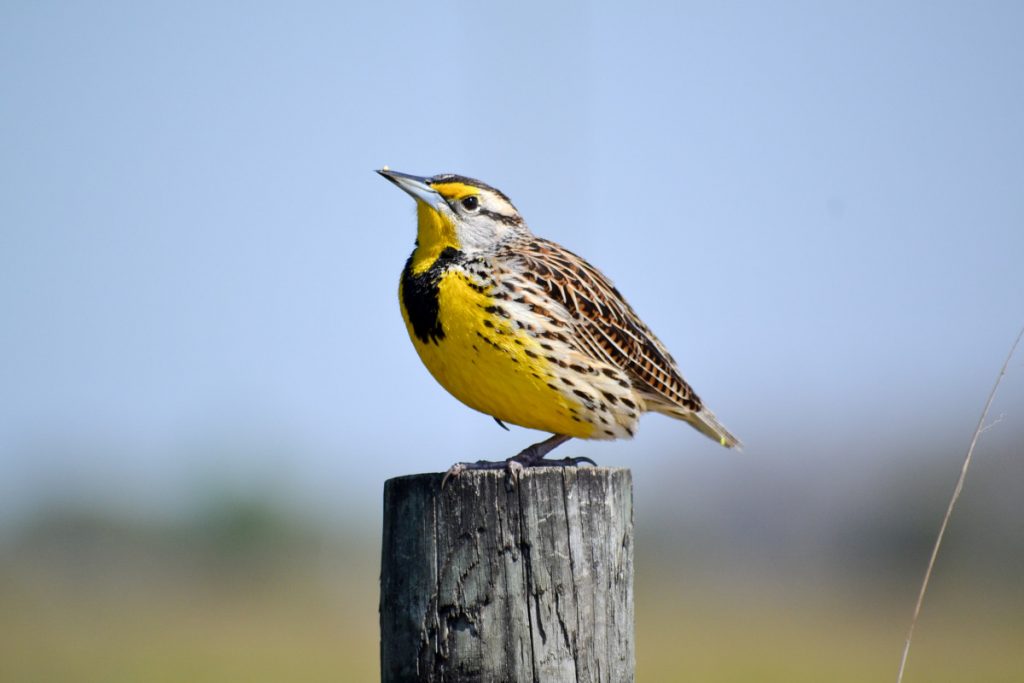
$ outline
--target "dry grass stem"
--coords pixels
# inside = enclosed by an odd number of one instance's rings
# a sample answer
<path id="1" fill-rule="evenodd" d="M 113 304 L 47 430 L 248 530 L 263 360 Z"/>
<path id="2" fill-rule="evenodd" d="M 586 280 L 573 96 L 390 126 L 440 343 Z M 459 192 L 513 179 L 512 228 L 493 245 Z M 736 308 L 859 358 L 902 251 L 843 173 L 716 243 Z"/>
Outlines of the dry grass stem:
<path id="1" fill-rule="evenodd" d="M 1014 342 L 1002 366 L 992 389 L 989 394 L 963 463 L 961 471 L 934 544 L 918 596 L 902 655 L 896 683 L 902 683 L 904 673 L 914 631 L 941 544 L 953 510 L 961 493 L 974 450 L 981 433 L 1000 421 L 1002 416 L 990 425 L 986 426 L 985 421 L 997 391 L 1019 342 L 1024 334 L 1023 327 Z"/>

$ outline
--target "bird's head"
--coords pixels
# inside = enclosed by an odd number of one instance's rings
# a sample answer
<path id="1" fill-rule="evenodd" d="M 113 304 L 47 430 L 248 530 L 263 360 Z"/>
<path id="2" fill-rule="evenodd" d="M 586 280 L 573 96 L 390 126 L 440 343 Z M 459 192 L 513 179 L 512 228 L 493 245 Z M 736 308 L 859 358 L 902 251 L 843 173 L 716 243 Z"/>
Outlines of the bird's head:
<path id="1" fill-rule="evenodd" d="M 385 168 L 377 172 L 416 199 L 418 222 L 417 248 L 413 263 L 425 262 L 427 267 L 444 248 L 451 247 L 469 254 L 489 251 L 512 236 L 527 232 L 525 222 L 504 193 L 478 180 L 452 174 L 443 174 L 430 177 L 420 177 L 389 170 Z"/>

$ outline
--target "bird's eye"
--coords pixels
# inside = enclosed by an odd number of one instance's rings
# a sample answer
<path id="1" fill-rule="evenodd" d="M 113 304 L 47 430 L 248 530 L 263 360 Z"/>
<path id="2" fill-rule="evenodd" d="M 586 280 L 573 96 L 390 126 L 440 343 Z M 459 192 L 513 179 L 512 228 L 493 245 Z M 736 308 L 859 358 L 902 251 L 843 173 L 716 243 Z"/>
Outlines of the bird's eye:
<path id="1" fill-rule="evenodd" d="M 473 195 L 469 195 L 461 200 L 461 206 L 468 211 L 475 211 L 479 206 L 479 200 L 477 196 Z"/>

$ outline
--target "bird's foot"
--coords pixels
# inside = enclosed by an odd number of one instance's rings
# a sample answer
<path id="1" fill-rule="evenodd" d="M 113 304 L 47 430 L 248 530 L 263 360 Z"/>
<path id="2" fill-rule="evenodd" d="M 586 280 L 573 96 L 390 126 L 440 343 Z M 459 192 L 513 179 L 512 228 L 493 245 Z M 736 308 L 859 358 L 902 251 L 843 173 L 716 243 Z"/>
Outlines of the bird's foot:
<path id="1" fill-rule="evenodd" d="M 474 462 L 459 462 L 452 465 L 446 472 L 441 483 L 442 490 L 450 478 L 457 477 L 463 472 L 469 470 L 486 470 L 505 469 L 509 461 L 489 461 L 482 460 Z"/>
<path id="2" fill-rule="evenodd" d="M 578 458 L 563 458 L 559 460 L 549 460 L 542 456 L 530 451 L 531 448 L 506 460 L 479 460 L 474 463 L 457 463 L 448 469 L 441 481 L 441 489 L 452 477 L 456 477 L 468 470 L 505 470 L 510 484 L 519 481 L 519 475 L 528 467 L 576 467 L 586 462 L 597 467 L 597 463 L 590 459 L 582 456 Z"/>
<path id="3" fill-rule="evenodd" d="M 573 467 L 585 463 L 589 464 L 593 466 L 597 466 L 596 462 L 589 457 L 582 456 L 578 457 L 568 457 L 556 460 L 552 460 L 541 458 L 529 464 L 530 467 Z"/>

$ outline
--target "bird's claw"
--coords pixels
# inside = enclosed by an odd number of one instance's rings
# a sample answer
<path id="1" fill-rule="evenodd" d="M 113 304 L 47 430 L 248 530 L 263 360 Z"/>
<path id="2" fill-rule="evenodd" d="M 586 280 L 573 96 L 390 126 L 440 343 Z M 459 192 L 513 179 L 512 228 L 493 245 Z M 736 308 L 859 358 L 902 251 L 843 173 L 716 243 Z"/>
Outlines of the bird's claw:
<path id="1" fill-rule="evenodd" d="M 461 473 L 467 469 L 467 464 L 459 462 L 452 465 L 446 472 L 441 482 L 441 489 L 443 490 L 451 477 L 458 477 Z"/>
<path id="2" fill-rule="evenodd" d="M 507 460 L 505 469 L 507 474 L 506 483 L 506 489 L 511 491 L 519 481 L 522 473 L 525 469 L 525 466 L 517 460 L 512 458 Z"/>

